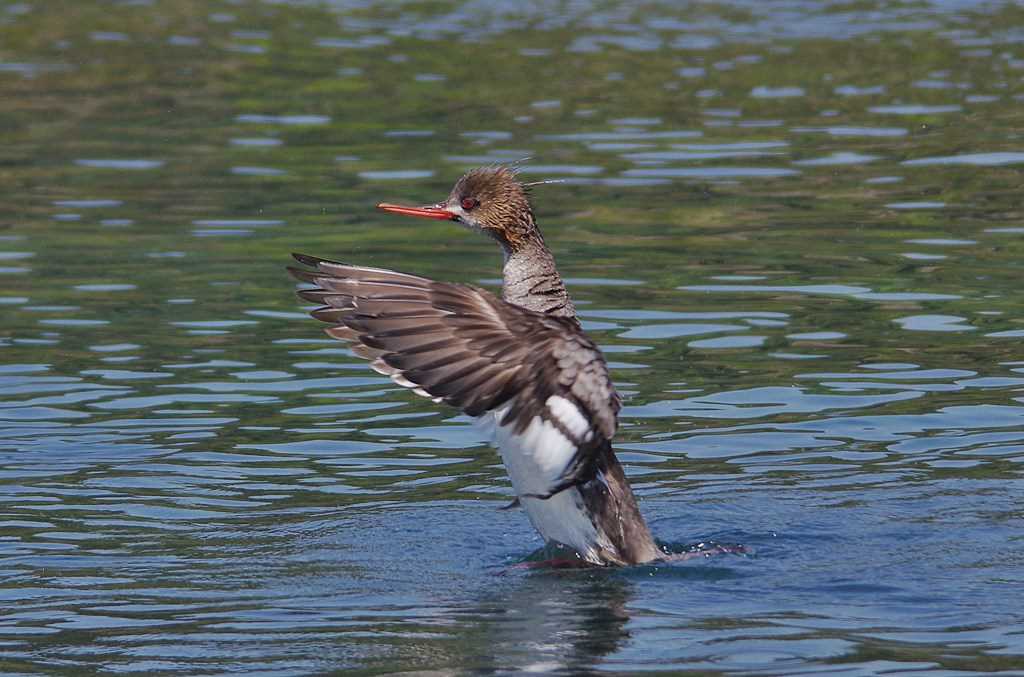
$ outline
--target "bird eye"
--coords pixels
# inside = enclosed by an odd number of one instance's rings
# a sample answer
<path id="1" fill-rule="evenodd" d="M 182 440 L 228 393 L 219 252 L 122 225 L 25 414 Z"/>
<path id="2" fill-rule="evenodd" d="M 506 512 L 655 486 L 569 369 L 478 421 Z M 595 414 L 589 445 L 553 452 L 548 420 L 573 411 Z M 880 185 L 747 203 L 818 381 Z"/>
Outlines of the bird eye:
<path id="1" fill-rule="evenodd" d="M 464 210 L 469 211 L 478 206 L 479 202 L 477 199 L 468 197 L 461 200 L 461 205 Z"/>

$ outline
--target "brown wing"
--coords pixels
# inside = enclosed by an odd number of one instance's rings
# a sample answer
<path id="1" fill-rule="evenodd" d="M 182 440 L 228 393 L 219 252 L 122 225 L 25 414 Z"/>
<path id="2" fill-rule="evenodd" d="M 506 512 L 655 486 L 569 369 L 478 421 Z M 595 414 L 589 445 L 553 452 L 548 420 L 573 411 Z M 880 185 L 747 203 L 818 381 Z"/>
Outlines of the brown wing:
<path id="1" fill-rule="evenodd" d="M 300 298 L 322 305 L 310 315 L 333 325 L 325 330 L 330 336 L 351 342 L 355 353 L 371 361 L 372 368 L 420 394 L 457 407 L 473 417 L 511 402 L 501 425 L 514 424 L 517 431 L 525 430 L 535 416 L 542 416 L 583 447 L 589 448 L 614 436 L 620 405 L 601 352 L 573 320 L 545 315 L 507 303 L 481 288 L 441 282 L 389 270 L 353 266 L 295 253 L 294 258 L 309 268 L 288 268 L 294 277 L 315 287 L 298 291 Z M 588 431 L 573 433 L 546 404 L 553 394 L 573 402 L 590 422 Z M 567 473 L 592 473 L 569 467 Z M 575 466 L 591 465 L 581 458 Z"/>

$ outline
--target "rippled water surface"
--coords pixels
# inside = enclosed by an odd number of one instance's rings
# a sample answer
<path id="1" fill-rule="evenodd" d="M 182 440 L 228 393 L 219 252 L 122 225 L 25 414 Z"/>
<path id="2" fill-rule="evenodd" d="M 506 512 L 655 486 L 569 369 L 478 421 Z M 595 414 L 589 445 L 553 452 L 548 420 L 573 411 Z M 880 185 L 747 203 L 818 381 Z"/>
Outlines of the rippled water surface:
<path id="1" fill-rule="evenodd" d="M 313 2 L 278 0 L 0 1 L 0 672 L 294 675 L 335 671 L 564 672 L 664 670 L 753 674 L 1024 673 L 1024 348 L 1022 180 L 1024 161 L 1024 11 L 1010 3 L 962 1 L 635 3 L 575 2 Z M 749 553 L 613 571 L 542 571 L 521 566 L 541 544 L 521 511 L 499 511 L 512 494 L 499 460 L 467 418 L 423 401 L 374 373 L 306 316 L 283 269 L 292 250 L 493 287 L 501 261 L 494 245 L 445 222 L 413 222 L 374 212 L 376 201 L 434 202 L 471 165 L 518 160 L 533 190 L 538 216 L 589 330 L 605 349 L 625 403 L 617 446 L 657 536 L 670 549 L 711 542 L 744 544 Z"/>

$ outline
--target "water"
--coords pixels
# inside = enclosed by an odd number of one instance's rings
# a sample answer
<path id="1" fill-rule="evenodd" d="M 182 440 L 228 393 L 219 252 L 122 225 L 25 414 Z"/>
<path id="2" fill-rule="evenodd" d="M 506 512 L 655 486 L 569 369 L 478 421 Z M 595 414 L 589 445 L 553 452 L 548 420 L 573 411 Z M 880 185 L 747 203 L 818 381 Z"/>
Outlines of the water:
<path id="1" fill-rule="evenodd" d="M 1021 476 L 1024 458 L 1024 307 L 1019 296 L 1024 245 L 1020 223 L 1022 9 L 1001 2 L 734 2 L 677 7 L 674 3 L 323 3 L 242 0 L 55 3 L 0 1 L 0 621 L 0 670 L 6 673 L 301 674 L 324 672 L 619 672 L 662 669 L 751 674 L 1024 673 Z M 419 399 L 374 374 L 306 316 L 283 269 L 292 250 L 493 286 L 500 261 L 495 246 L 448 223 L 405 220 L 374 212 L 377 201 L 435 202 L 468 166 L 523 160 L 524 180 L 550 182 L 533 187 L 539 218 L 588 328 L 606 351 L 625 403 L 617 446 L 658 539 L 675 550 L 710 542 L 745 545 L 749 553 L 613 571 L 542 571 L 521 566 L 541 544 L 520 511 L 498 511 L 512 496 L 499 460 L 466 418 Z"/>

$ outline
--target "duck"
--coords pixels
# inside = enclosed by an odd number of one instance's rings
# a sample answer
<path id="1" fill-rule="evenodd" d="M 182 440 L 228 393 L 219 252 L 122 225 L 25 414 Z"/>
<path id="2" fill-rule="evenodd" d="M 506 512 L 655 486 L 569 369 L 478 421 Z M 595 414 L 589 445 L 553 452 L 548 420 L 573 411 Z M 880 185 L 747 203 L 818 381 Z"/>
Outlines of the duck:
<path id="1" fill-rule="evenodd" d="M 612 448 L 622 404 L 600 348 L 583 330 L 572 301 L 535 218 L 528 185 L 518 179 L 516 169 L 505 164 L 474 168 L 459 178 L 445 200 L 426 207 L 381 203 L 376 208 L 391 214 L 455 222 L 489 237 L 500 246 L 503 256 L 501 297 L 479 286 L 440 281 L 383 268 L 353 265 L 296 252 L 290 274 L 305 285 L 296 292 L 301 299 L 316 305 L 311 317 L 328 324 L 326 334 L 345 342 L 377 372 L 433 402 L 453 407 L 473 418 L 489 432 L 505 466 L 519 504 L 546 544 L 567 547 L 582 566 L 624 566 L 651 562 L 666 557 L 652 536 L 623 468 Z"/>

